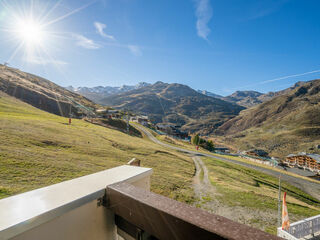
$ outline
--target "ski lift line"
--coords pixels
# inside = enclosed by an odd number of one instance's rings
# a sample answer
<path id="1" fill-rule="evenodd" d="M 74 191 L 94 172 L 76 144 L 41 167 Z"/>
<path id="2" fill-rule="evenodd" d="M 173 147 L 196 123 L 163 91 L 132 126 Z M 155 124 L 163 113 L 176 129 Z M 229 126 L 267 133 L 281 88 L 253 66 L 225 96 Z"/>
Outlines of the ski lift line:
<path id="1" fill-rule="evenodd" d="M 91 112 L 93 111 L 79 103 L 72 99 L 66 96 L 65 97 L 73 103 L 79 106 L 80 107 L 86 109 L 89 113 L 91 110 Z"/>
<path id="2" fill-rule="evenodd" d="M 72 103 L 76 105 L 76 107 L 86 110 L 88 114 L 92 114 L 92 116 L 95 116 L 95 113 L 90 109 L 77 102 L 73 99 L 66 96 L 64 97 L 66 98 Z"/>

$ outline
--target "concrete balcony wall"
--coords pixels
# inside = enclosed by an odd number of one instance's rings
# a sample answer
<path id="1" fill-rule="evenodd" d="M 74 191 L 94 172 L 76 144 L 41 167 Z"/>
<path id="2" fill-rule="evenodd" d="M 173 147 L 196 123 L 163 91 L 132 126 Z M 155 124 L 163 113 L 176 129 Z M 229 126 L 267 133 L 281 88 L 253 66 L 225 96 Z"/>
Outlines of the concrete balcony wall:
<path id="1" fill-rule="evenodd" d="M 58 239 L 90 239 L 94 240 L 107 239 L 117 239 L 116 228 L 114 222 L 114 216 L 110 211 L 98 204 L 100 198 L 104 196 L 106 186 L 119 182 L 125 181 L 139 187 L 150 190 L 150 176 L 152 173 L 152 169 L 129 166 L 118 167 L 75 179 L 7 198 L 0 200 L 0 239 L 28 240 L 43 239 L 49 240 Z"/>

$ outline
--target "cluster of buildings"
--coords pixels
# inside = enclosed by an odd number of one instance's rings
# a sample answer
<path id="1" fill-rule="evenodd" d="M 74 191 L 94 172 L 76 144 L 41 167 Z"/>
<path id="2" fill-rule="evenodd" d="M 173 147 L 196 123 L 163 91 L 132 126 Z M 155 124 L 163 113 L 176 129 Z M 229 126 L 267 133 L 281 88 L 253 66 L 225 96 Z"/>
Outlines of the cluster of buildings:
<path id="1" fill-rule="evenodd" d="M 181 130 L 181 126 L 167 123 L 159 123 L 155 125 L 155 129 L 161 133 L 166 134 L 175 138 L 183 139 L 186 140 L 190 140 L 191 137 L 190 137 L 188 133 Z M 95 112 L 98 117 L 108 119 L 121 119 L 123 114 L 118 110 L 106 109 L 97 109 Z M 151 123 L 148 116 L 140 115 L 136 115 L 138 116 L 131 116 L 130 119 L 131 122 L 135 122 L 147 127 L 151 125 Z"/>
<path id="2" fill-rule="evenodd" d="M 320 154 L 310 154 L 303 152 L 301 152 L 297 154 L 290 154 L 287 156 L 282 160 L 280 160 L 276 158 L 270 157 L 266 151 L 259 149 L 253 149 L 246 151 L 238 152 L 239 155 L 251 160 L 259 160 L 263 163 L 269 162 L 274 165 L 278 165 L 279 164 L 292 168 L 296 167 L 301 169 L 310 171 L 320 175 Z"/>
<path id="3" fill-rule="evenodd" d="M 130 121 L 139 123 L 140 124 L 144 126 L 148 126 L 150 123 L 148 116 L 134 116 L 130 118 Z"/>
<path id="4" fill-rule="evenodd" d="M 124 115 L 124 113 L 122 113 L 118 110 L 110 109 L 97 109 L 95 112 L 98 117 L 108 119 L 121 119 Z M 150 123 L 148 116 L 144 116 L 140 115 L 142 116 L 132 116 L 130 117 L 130 121 L 139 123 L 140 124 L 144 126 L 148 126 Z"/>
<path id="5" fill-rule="evenodd" d="M 188 133 L 181 130 L 181 126 L 177 125 L 170 124 L 166 123 L 159 123 L 155 125 L 156 130 L 157 130 L 166 134 L 173 137 L 183 139 L 190 140 L 190 137 Z"/>
<path id="6" fill-rule="evenodd" d="M 261 149 L 252 149 L 250 150 L 241 152 L 241 153 L 239 154 L 244 155 L 255 157 L 259 157 L 268 158 L 269 156 L 268 152 L 265 151 Z"/>
<path id="7" fill-rule="evenodd" d="M 297 167 L 302 169 L 311 171 L 320 174 L 320 155 L 318 154 L 308 154 L 304 152 L 300 152 L 302 153 L 294 154 L 289 154 L 282 163 L 285 165 L 289 167 Z"/>
<path id="8" fill-rule="evenodd" d="M 239 155 L 242 157 L 255 162 L 271 166 L 277 166 L 278 164 L 278 159 L 273 157 L 270 157 L 268 152 L 265 151 L 261 149 L 251 149 L 251 150 L 239 152 Z"/>
<path id="9" fill-rule="evenodd" d="M 119 110 L 105 109 L 97 109 L 95 112 L 97 113 L 95 114 L 102 118 L 109 119 L 110 119 L 114 118 L 119 119 L 121 118 L 121 114 Z"/>

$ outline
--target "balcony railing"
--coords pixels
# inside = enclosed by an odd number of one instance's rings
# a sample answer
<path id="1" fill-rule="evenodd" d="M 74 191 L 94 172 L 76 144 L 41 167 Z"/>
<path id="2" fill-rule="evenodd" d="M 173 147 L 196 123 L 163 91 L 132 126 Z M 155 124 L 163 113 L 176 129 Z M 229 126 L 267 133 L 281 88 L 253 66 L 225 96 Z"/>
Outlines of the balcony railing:
<path id="1" fill-rule="evenodd" d="M 278 228 L 278 236 L 280 236 L 286 239 L 294 240 L 301 239 L 320 239 L 320 215 L 318 215 L 313 217 L 302 220 L 291 224 L 289 230 L 287 231 L 283 230 L 280 228 Z"/>
<path id="2" fill-rule="evenodd" d="M 88 239 L 92 240 L 105 239 L 123 239 L 127 240 L 138 239 L 162 239 L 166 240 L 175 239 L 200 239 L 237 239 L 242 240 L 271 239 L 280 239 L 278 237 L 205 211 L 173 200 L 149 191 L 152 169 L 132 166 L 123 166 L 68 181 L 0 200 L 0 239 L 28 240 L 41 239 L 51 240 L 56 239 Z"/>
<path id="3" fill-rule="evenodd" d="M 200 240 L 215 239 L 234 239 L 245 240 L 268 239 L 270 240 L 279 238 L 254 228 L 241 224 L 235 222 L 228 219 L 188 205 L 145 190 L 124 182 L 108 186 L 106 193 L 105 206 L 110 210 L 115 213 L 117 226 L 123 231 L 134 239 L 179 239 L 183 240 L 194 239 Z"/>

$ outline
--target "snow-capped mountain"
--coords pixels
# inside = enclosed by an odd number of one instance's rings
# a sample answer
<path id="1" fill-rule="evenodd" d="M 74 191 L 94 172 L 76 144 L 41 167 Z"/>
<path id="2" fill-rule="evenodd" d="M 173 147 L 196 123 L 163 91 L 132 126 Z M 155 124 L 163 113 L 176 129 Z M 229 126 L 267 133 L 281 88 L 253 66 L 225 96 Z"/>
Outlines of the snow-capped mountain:
<path id="1" fill-rule="evenodd" d="M 136 89 L 137 89 L 151 85 L 151 84 L 145 82 L 141 82 L 135 85 L 124 85 L 117 87 L 106 86 L 86 87 L 80 87 L 74 88 L 72 85 L 65 88 L 70 91 L 75 92 L 88 98 L 89 99 L 98 103 L 103 98 L 108 97 L 112 95 L 122 93 Z"/>

